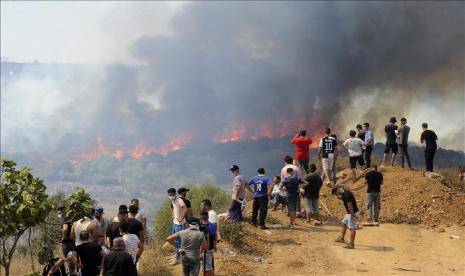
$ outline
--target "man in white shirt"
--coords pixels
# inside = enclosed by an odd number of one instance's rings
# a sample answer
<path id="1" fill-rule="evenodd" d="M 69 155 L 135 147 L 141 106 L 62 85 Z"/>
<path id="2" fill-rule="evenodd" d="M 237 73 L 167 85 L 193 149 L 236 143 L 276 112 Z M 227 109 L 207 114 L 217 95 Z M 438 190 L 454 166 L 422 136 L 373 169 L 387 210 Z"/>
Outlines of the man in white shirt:
<path id="1" fill-rule="evenodd" d="M 186 223 L 185 216 L 186 218 L 187 208 L 183 200 L 176 196 L 176 189 L 171 188 L 167 191 L 170 202 L 171 200 L 173 224 L 172 227 L 172 233 L 174 234 L 184 229 L 184 224 Z M 180 252 L 181 242 L 179 238 L 174 241 L 176 252 L 175 259 L 170 263 L 173 265 L 180 263 L 180 259 L 181 257 Z"/>
<path id="2" fill-rule="evenodd" d="M 221 239 L 219 228 L 219 218 L 216 212 L 212 208 L 212 204 L 210 200 L 209 199 L 205 199 L 201 202 L 200 207 L 201 211 L 205 211 L 208 212 L 208 221 L 216 225 L 217 233 L 217 241 L 218 243 Z"/>
<path id="3" fill-rule="evenodd" d="M 281 181 L 281 186 L 282 188 L 283 181 L 289 176 L 287 172 L 287 171 L 290 167 L 294 172 L 294 174 L 298 179 L 303 180 L 302 173 L 299 167 L 293 164 L 294 159 L 293 161 L 292 157 L 288 156 L 283 156 L 283 161 L 285 162 L 285 166 L 281 169 L 281 175 L 280 173 Z M 296 209 L 295 211 L 298 217 L 301 213 L 301 211 L 300 198 L 297 202 Z M 286 193 L 286 198 L 287 196 L 287 191 Z M 288 212 L 290 211 L 289 209 Z"/>
<path id="4" fill-rule="evenodd" d="M 360 138 L 354 137 L 356 136 L 356 132 L 352 129 L 349 133 L 350 137 L 343 144 L 344 147 L 348 149 L 349 155 L 350 166 L 352 170 L 353 177 L 353 181 L 355 182 L 357 178 L 356 177 L 356 173 L 355 169 L 356 167 L 356 163 L 358 162 L 360 166 L 365 167 L 364 159 L 362 153 L 363 155 L 363 148 L 365 145 L 364 140 L 363 142 Z"/>

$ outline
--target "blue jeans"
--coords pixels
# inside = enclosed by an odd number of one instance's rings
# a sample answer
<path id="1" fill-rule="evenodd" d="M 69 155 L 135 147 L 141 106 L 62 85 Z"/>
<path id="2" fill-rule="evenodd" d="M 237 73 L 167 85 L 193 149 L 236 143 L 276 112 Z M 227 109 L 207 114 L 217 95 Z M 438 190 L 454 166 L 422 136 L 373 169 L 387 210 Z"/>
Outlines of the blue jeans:
<path id="1" fill-rule="evenodd" d="M 241 222 L 243 218 L 242 215 L 241 207 L 242 207 L 241 203 L 235 200 L 233 200 L 228 210 L 229 215 L 232 221 L 235 222 Z"/>
<path id="2" fill-rule="evenodd" d="M 176 259 L 179 259 L 180 257 L 180 252 L 181 242 L 180 238 L 179 238 L 174 241 L 176 253 Z M 183 225 L 181 224 L 174 224 L 173 222 L 172 228 L 172 232 L 173 234 L 182 230 L 183 230 Z"/>
<path id="3" fill-rule="evenodd" d="M 198 276 L 199 274 L 200 264 L 200 260 L 198 260 L 183 258 L 182 262 L 183 270 L 183 275 L 186 276 Z"/>

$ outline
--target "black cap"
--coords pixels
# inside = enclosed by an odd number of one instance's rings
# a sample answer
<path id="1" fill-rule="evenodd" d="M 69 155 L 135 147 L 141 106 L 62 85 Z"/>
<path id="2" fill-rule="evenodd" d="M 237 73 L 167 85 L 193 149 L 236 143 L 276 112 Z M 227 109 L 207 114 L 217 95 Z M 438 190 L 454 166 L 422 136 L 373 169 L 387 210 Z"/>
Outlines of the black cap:
<path id="1" fill-rule="evenodd" d="M 195 217 L 191 216 L 192 217 L 188 217 L 186 220 L 188 224 L 195 225 L 199 224 L 199 219 Z"/>
<path id="2" fill-rule="evenodd" d="M 187 192 L 190 190 L 188 188 L 182 187 L 183 188 L 179 188 L 177 191 L 178 194 L 185 193 L 183 192 Z"/>
<path id="3" fill-rule="evenodd" d="M 168 195 L 170 193 L 176 193 L 176 189 L 174 188 L 169 188 L 167 191 Z"/>
<path id="4" fill-rule="evenodd" d="M 229 171 L 233 172 L 239 170 L 239 166 L 237 165 L 231 165 L 231 168 L 230 166 Z"/>

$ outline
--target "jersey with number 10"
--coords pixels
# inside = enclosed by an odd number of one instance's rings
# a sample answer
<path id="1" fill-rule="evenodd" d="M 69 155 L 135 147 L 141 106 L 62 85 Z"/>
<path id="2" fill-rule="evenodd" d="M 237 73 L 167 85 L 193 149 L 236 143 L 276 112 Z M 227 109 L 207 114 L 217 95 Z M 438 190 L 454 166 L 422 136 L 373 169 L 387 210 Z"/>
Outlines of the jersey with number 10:
<path id="1" fill-rule="evenodd" d="M 267 176 L 261 175 L 259 175 L 252 178 L 249 183 L 250 186 L 253 186 L 254 193 L 254 197 L 260 197 L 267 196 L 268 192 L 268 188 L 271 183 L 269 178 Z"/>
<path id="2" fill-rule="evenodd" d="M 322 158 L 328 158 L 329 154 L 334 154 L 337 144 L 337 142 L 335 138 L 331 137 L 322 137 L 320 141 L 320 148 L 322 152 Z"/>

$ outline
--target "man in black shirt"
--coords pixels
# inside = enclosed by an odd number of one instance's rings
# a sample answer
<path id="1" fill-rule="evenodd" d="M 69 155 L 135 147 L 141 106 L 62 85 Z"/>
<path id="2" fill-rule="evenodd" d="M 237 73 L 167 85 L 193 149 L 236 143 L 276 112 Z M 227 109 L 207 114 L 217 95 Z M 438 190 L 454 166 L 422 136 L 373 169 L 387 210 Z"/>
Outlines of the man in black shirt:
<path id="1" fill-rule="evenodd" d="M 100 270 L 102 263 L 103 258 L 105 254 L 102 250 L 101 246 L 94 242 L 90 242 L 90 234 L 86 231 L 80 231 L 80 238 L 83 243 L 77 246 L 69 253 L 68 260 L 70 260 L 74 263 L 76 267 L 80 269 L 81 276 L 96 276 L 100 274 Z"/>
<path id="2" fill-rule="evenodd" d="M 429 172 L 433 172 L 433 162 L 434 158 L 437 148 L 437 142 L 438 138 L 434 131 L 429 130 L 428 128 L 428 124 L 423 122 L 422 127 L 423 131 L 421 135 L 421 143 L 426 143 L 425 154 L 425 161 L 426 171 Z"/>
<path id="3" fill-rule="evenodd" d="M 127 221 L 129 224 L 129 233 L 137 235 L 140 240 L 143 245 L 144 243 L 144 229 L 143 225 L 140 221 L 135 218 L 138 212 L 139 208 L 135 205 L 131 205 L 129 208 L 128 220 Z"/>
<path id="4" fill-rule="evenodd" d="M 123 238 L 115 238 L 113 241 L 113 247 L 110 253 L 107 254 L 103 259 L 103 268 L 102 276 L 137 276 L 137 272 L 136 267 L 133 262 L 132 256 L 125 251 L 125 246 Z"/>
<path id="5" fill-rule="evenodd" d="M 374 217 L 375 225 L 378 226 L 379 224 L 380 197 L 380 192 L 381 186 L 383 182 L 383 175 L 377 171 L 377 166 L 375 166 L 373 170 L 368 171 L 365 176 L 365 178 L 367 185 L 367 197 L 368 221 L 370 224 L 373 220 L 373 211 L 374 213 Z"/>
<path id="6" fill-rule="evenodd" d="M 106 235 L 107 241 L 106 240 L 106 245 L 111 248 L 113 247 L 113 240 L 117 237 L 121 237 L 120 231 L 119 230 L 120 224 L 128 219 L 128 212 L 125 210 L 120 210 L 117 216 L 107 229 Z"/>
<path id="7" fill-rule="evenodd" d="M 338 242 L 345 243 L 345 240 L 344 240 L 347 228 L 349 228 L 350 232 L 350 243 L 345 246 L 345 248 L 350 249 L 354 249 L 354 244 L 356 233 L 356 228 L 360 213 L 354 196 L 352 192 L 348 188 L 344 188 L 341 186 L 337 186 L 332 189 L 332 194 L 337 196 L 343 203 L 347 213 L 344 217 L 342 221 L 343 225 L 341 229 L 341 235 L 335 240 Z"/>
<path id="8" fill-rule="evenodd" d="M 320 225 L 319 204 L 319 196 L 321 187 L 323 182 L 321 177 L 316 173 L 316 167 L 313 163 L 310 166 L 310 173 L 305 177 L 305 181 L 303 186 L 304 190 L 304 204 L 306 209 L 307 217 L 308 224 L 312 218 L 315 220 L 315 225 Z"/>
<path id="9" fill-rule="evenodd" d="M 387 156 L 390 151 L 392 151 L 391 166 L 393 166 L 395 161 L 398 150 L 397 137 L 397 132 L 398 126 L 395 124 L 397 121 L 395 117 L 391 117 L 389 121 L 389 124 L 385 126 L 385 131 L 386 141 L 383 159 L 383 165 L 385 165 L 387 160 Z"/>
<path id="10" fill-rule="evenodd" d="M 178 194 L 180 199 L 185 203 L 187 210 L 186 214 L 186 218 L 194 215 L 192 210 L 191 203 L 187 198 L 187 192 L 190 190 L 187 188 L 182 187 L 184 188 L 179 188 L 177 191 Z"/>

